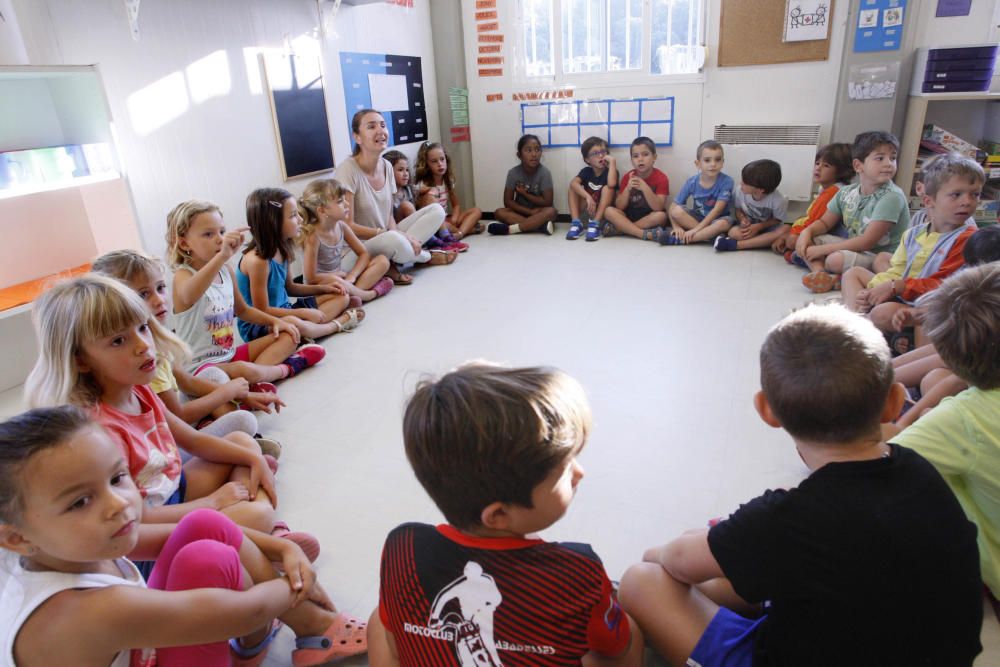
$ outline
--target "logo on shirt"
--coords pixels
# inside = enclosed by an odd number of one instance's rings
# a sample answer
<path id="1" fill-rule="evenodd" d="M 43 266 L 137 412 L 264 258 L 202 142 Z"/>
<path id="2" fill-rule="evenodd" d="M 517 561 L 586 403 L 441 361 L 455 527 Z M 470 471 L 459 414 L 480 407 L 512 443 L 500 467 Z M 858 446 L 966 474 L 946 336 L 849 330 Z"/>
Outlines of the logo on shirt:
<path id="1" fill-rule="evenodd" d="M 502 603 L 502 596 L 492 576 L 484 573 L 480 564 L 470 560 L 465 566 L 462 575 L 444 587 L 435 597 L 427 624 L 431 629 L 442 628 L 453 632 L 453 645 L 459 664 L 463 667 L 503 667 L 493 635 L 494 625 L 494 615 L 498 606 Z"/>

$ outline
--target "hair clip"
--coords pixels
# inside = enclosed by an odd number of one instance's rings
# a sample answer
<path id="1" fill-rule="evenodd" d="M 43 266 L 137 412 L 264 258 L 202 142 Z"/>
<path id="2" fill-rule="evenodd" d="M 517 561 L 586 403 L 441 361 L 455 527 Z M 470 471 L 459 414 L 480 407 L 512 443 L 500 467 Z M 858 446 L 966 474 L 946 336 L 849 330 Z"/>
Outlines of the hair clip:
<path id="1" fill-rule="evenodd" d="M 276 201 L 270 200 L 267 201 L 268 204 L 277 208 L 282 208 L 282 203 Z"/>

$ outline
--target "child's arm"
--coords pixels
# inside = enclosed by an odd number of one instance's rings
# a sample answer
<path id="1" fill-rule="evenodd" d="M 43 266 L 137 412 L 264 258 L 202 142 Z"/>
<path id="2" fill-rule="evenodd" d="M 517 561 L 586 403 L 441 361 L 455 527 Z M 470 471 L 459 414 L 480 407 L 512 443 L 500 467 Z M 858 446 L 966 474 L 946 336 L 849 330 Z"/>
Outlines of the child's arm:
<path id="1" fill-rule="evenodd" d="M 536 195 L 532 194 L 525 189 L 518 190 L 519 194 L 537 207 L 548 207 L 552 205 L 553 197 L 553 190 L 549 188 L 544 190 L 543 190 L 541 195 Z"/>
<path id="2" fill-rule="evenodd" d="M 195 377 L 181 370 L 174 368 L 173 373 L 179 387 L 186 395 L 198 397 L 182 403 L 178 391 L 170 389 L 157 394 L 171 413 L 188 423 L 195 422 L 209 415 L 220 406 L 246 398 L 249 391 L 249 384 L 245 378 L 235 378 L 221 386 Z"/>
<path id="3" fill-rule="evenodd" d="M 533 210 L 515 201 L 515 190 L 512 188 L 505 188 L 503 200 L 504 202 L 504 207 L 524 216 L 529 216 L 533 214 Z"/>
<path id="4" fill-rule="evenodd" d="M 848 250 L 856 252 L 863 252 L 868 251 L 875 247 L 881 239 L 889 233 L 895 223 L 888 220 L 873 220 L 868 225 L 863 233 L 858 236 L 846 239 L 840 242 L 818 246 L 813 244 L 806 250 L 805 259 L 810 261 L 820 259 L 836 251 L 843 250 Z M 800 234 L 800 243 L 802 242 L 802 238 L 821 223 L 815 223 Z M 815 232 L 809 235 L 810 240 L 816 234 Z"/>
<path id="5" fill-rule="evenodd" d="M 170 412 L 166 412 L 167 425 L 177 444 L 191 454 L 206 461 L 247 467 L 251 471 L 248 486 L 249 497 L 252 501 L 256 496 L 259 488 L 266 492 L 276 507 L 277 500 L 273 474 L 262 454 L 253 452 L 227 440 L 198 431 Z"/>
<path id="6" fill-rule="evenodd" d="M 729 200 L 719 200 L 697 225 L 689 232 L 691 236 L 701 230 L 707 227 L 724 213 L 729 203 Z"/>
<path id="7" fill-rule="evenodd" d="M 297 344 L 300 340 L 300 335 L 297 328 L 278 317 L 269 314 L 247 304 L 241 293 L 236 287 L 236 282 L 232 268 L 227 266 L 233 284 L 234 300 L 234 311 L 238 318 L 251 323 L 270 327 L 275 338 L 283 331 L 289 333 Z M 283 311 L 282 316 L 288 313 Z"/>
<path id="8" fill-rule="evenodd" d="M 577 175 L 571 180 L 569 188 L 570 192 L 582 198 L 589 198 L 589 194 L 583 186 L 582 181 L 579 175 Z"/>
<path id="9" fill-rule="evenodd" d="M 339 284 L 323 282 L 316 284 L 300 284 L 295 282 L 289 269 L 287 270 L 285 288 L 287 293 L 291 296 L 299 297 L 306 296 L 315 296 L 327 294 L 344 294 L 344 289 Z M 286 268 L 290 269 L 290 264 L 286 263 Z"/>
<path id="10" fill-rule="evenodd" d="M 667 194 L 659 194 L 654 191 L 645 180 L 638 178 L 638 188 L 642 193 L 649 207 L 654 211 L 664 211 L 666 207 Z"/>
<path id="11" fill-rule="evenodd" d="M 323 275 L 319 272 L 317 264 L 319 245 L 318 234 L 314 232 L 308 235 L 303 244 L 303 276 L 306 283 L 315 285 L 324 282 Z"/>
<path id="12" fill-rule="evenodd" d="M 594 215 L 595 220 L 602 220 L 606 209 L 614 203 L 618 184 L 618 173 L 615 159 L 609 154 L 606 158 L 607 164 L 607 173 L 606 184 L 601 193 Z"/>
<path id="13" fill-rule="evenodd" d="M 455 188 L 450 188 L 448 192 L 449 194 L 449 203 L 451 207 L 451 212 L 452 220 L 456 221 L 460 221 L 462 211 L 460 202 Z"/>
<path id="14" fill-rule="evenodd" d="M 218 274 L 233 256 L 242 244 L 242 232 L 249 231 L 249 227 L 242 227 L 229 231 L 224 235 L 222 247 L 218 253 L 200 269 L 193 274 L 185 270 L 176 271 L 173 280 L 173 295 L 174 313 L 181 313 L 186 311 L 196 303 L 210 286 Z"/>
<path id="15" fill-rule="evenodd" d="M 624 182 L 618 190 L 614 200 L 614 207 L 623 211 L 627 208 L 630 195 L 630 191 L 628 182 Z"/>
<path id="16" fill-rule="evenodd" d="M 813 237 L 820 236 L 826 234 L 836 226 L 841 221 L 841 214 L 828 210 L 819 219 L 808 226 L 799 233 L 795 248 L 795 252 L 801 257 L 805 258 L 807 253 L 807 249 L 813 246 Z"/>
<path id="17" fill-rule="evenodd" d="M 360 239 L 367 240 L 375 237 L 381 230 L 377 228 L 367 227 L 354 222 L 354 193 L 345 190 L 344 195 L 347 213 L 345 219 L 347 223 Z"/>

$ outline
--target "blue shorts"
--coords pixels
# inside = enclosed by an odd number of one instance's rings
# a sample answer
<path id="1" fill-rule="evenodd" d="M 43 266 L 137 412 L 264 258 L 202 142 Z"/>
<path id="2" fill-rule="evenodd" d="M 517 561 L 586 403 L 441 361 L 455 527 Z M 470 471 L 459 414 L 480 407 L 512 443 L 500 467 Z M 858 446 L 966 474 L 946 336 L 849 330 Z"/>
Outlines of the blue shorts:
<path id="1" fill-rule="evenodd" d="M 186 493 L 186 477 L 182 468 L 178 487 L 172 495 L 165 501 L 164 506 L 181 504 L 184 502 Z M 135 564 L 142 575 L 144 580 L 148 580 L 153 568 L 155 561 L 137 561 Z"/>
<path id="2" fill-rule="evenodd" d="M 268 335 L 272 333 L 272 328 L 268 325 L 250 324 L 246 331 L 247 336 L 243 336 L 245 341 L 249 342 Z M 315 296 L 308 296 L 304 297 L 300 297 L 294 302 L 281 307 L 291 310 L 304 308 L 317 309 L 318 305 Z"/>
<path id="3" fill-rule="evenodd" d="M 753 648 L 757 629 L 766 616 L 756 619 L 747 619 L 726 608 L 721 607 L 704 632 L 687 662 L 687 667 L 751 667 L 753 660 Z"/>

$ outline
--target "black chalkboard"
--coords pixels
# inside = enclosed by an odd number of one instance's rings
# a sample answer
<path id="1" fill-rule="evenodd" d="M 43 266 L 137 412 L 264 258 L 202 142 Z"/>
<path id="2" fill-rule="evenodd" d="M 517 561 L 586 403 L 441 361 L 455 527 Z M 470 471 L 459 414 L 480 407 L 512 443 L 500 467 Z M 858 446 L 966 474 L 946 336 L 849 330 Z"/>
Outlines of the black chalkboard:
<path id="1" fill-rule="evenodd" d="M 334 160 L 319 59 L 310 57 L 287 55 L 266 55 L 264 59 L 267 83 L 270 92 L 271 104 L 284 180 L 333 169 Z"/>

